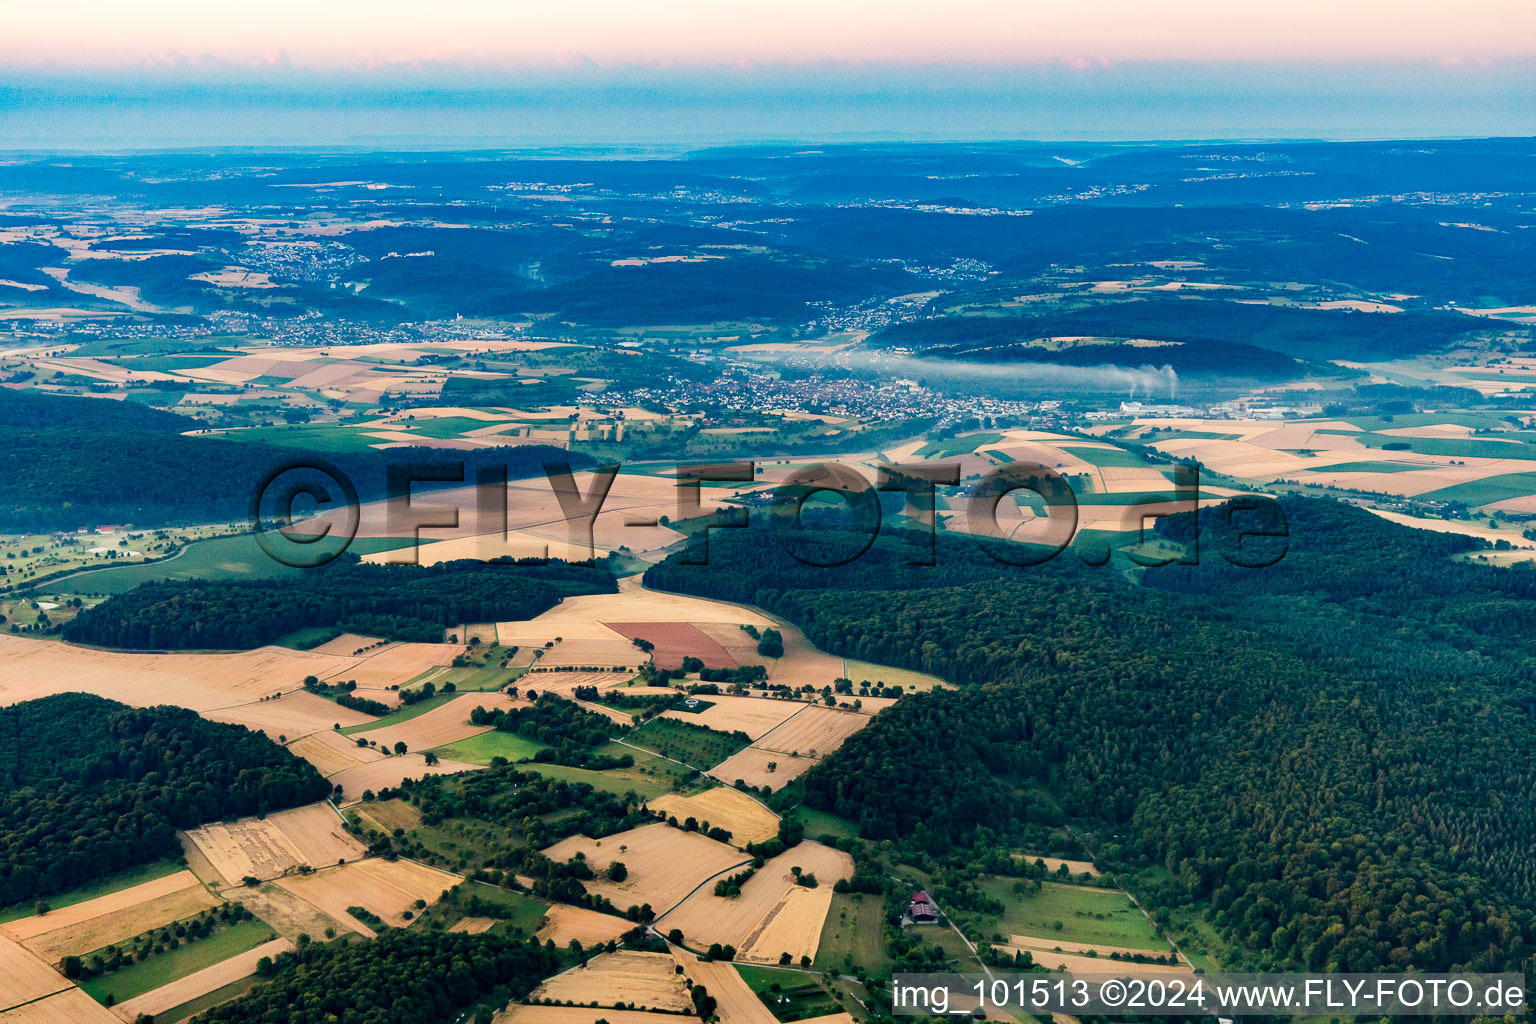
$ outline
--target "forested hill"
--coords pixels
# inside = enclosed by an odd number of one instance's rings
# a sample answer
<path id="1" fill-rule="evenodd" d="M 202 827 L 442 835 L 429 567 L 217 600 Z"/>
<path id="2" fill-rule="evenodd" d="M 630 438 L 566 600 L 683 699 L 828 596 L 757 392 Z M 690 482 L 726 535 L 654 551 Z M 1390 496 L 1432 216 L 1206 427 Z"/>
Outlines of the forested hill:
<path id="1" fill-rule="evenodd" d="M 552 561 L 547 564 L 462 560 L 431 566 L 362 564 L 352 555 L 289 577 L 262 580 L 174 581 L 146 583 L 85 611 L 66 626 L 65 637 L 72 642 L 126 649 L 248 649 L 266 644 L 304 627 L 324 627 L 396 640 L 441 643 L 445 628 L 462 623 L 529 619 L 547 610 L 569 595 L 615 592 L 615 579 L 605 568 Z"/>
<path id="2" fill-rule="evenodd" d="M 709 566 L 686 566 L 675 557 L 646 574 L 650 586 L 761 604 L 797 622 L 815 643 L 836 653 L 934 672 L 962 684 L 960 690 L 905 698 L 804 777 L 806 801 L 852 818 L 867 837 L 901 839 L 960 865 L 1005 842 L 1012 822 L 1054 820 L 1030 795 L 1030 782 L 1046 785 L 1070 816 L 1117 823 L 1125 840 L 1097 851 L 1122 867 L 1165 866 L 1169 881 L 1143 895 L 1159 904 L 1205 899 L 1216 928 L 1257 955 L 1255 963 L 1335 969 L 1515 967 L 1536 949 L 1536 682 L 1536 634 L 1525 628 L 1534 573 L 1451 563 L 1466 540 L 1397 527 L 1358 509 L 1319 500 L 1286 500 L 1288 553 L 1269 569 L 1231 569 L 1208 537 L 1201 566 L 1152 569 L 1138 588 L 1109 568 L 1087 568 L 1069 553 L 1040 568 L 1014 568 L 991 561 L 967 538 L 940 536 L 937 568 L 907 567 L 901 543 L 883 541 L 847 567 L 817 570 L 796 563 L 769 538 L 748 531 L 712 530 Z"/>
<path id="3" fill-rule="evenodd" d="M 62 891 L 141 863 L 181 854 L 175 831 L 228 817 L 266 813 L 323 799 L 331 788 L 312 766 L 244 727 L 206 721 L 191 711 L 172 707 L 137 709 L 89 695 L 70 693 L 0 708 L 0 906 Z"/>
<path id="4" fill-rule="evenodd" d="M 123 430 L 180 433 L 206 426 L 201 420 L 136 403 L 106 398 L 54 395 L 0 386 L 0 426 L 7 430 L 56 428 L 94 430 Z"/>
<path id="5" fill-rule="evenodd" d="M 313 452 L 263 443 L 122 427 L 61 426 L 8 428 L 5 445 L 0 447 L 0 528 L 17 532 L 71 529 L 103 523 L 129 523 L 142 527 L 174 523 L 211 522 L 247 518 L 251 496 L 268 475 L 296 460 L 312 462 Z M 506 467 L 510 478 L 539 475 L 545 462 L 567 462 L 577 469 L 592 464 L 589 457 L 551 446 L 528 445 L 463 451 L 410 447 L 358 454 L 326 453 L 324 457 L 348 475 L 364 500 L 384 496 L 387 466 L 392 463 L 447 462 L 466 464 L 466 479 L 473 481 L 476 466 Z M 85 403 L 87 399 L 51 399 L 62 404 Z"/>

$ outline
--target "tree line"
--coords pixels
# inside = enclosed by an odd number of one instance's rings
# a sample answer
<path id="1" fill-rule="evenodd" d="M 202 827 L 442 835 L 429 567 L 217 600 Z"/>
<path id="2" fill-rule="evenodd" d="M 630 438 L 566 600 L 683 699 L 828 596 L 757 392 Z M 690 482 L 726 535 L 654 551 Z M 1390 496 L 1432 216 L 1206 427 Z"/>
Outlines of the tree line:
<path id="1" fill-rule="evenodd" d="M 247 649 L 264 645 L 302 628 L 316 626 L 398 640 L 441 643 L 445 627 L 461 623 L 533 618 L 573 594 L 614 592 L 614 579 L 605 569 L 561 563 L 455 561 L 432 566 L 364 564 L 351 555 L 332 563 L 282 579 L 165 581 L 145 583 L 81 613 L 64 630 L 71 642 L 123 649 Z"/>

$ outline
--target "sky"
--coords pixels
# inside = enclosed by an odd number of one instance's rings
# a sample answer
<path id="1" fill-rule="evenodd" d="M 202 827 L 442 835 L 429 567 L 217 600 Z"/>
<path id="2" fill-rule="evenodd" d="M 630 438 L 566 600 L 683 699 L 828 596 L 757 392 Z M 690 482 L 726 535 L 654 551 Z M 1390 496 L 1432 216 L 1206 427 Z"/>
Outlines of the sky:
<path id="1" fill-rule="evenodd" d="M 929 0 L 499 0 L 271 0 L 242 4 L 186 0 L 0 0 L 0 148 L 135 148 L 188 145 L 637 145 L 757 139 L 1228 138 L 1298 137 L 1361 138 L 1536 134 L 1536 4 L 1529 0 L 1355 0 Z"/>

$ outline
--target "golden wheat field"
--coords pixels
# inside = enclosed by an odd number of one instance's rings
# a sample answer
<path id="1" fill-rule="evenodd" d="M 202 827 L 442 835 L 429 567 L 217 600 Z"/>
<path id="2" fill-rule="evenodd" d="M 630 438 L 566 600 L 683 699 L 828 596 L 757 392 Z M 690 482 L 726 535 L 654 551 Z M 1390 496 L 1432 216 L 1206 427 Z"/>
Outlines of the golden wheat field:
<path id="1" fill-rule="evenodd" d="M 605 943 L 618 937 L 633 927 L 633 923 L 625 919 L 581 908 L 560 904 L 553 904 L 546 913 L 542 925 L 536 934 L 539 941 L 554 941 L 557 946 L 564 948 L 573 940 L 581 942 L 584 947 Z"/>
<path id="2" fill-rule="evenodd" d="M 370 859 L 305 875 L 289 876 L 278 881 L 278 885 L 363 935 L 372 939 L 376 933 L 349 913 L 347 907 L 359 906 L 371 912 L 392 927 L 403 927 L 409 921 L 403 915 L 409 911 L 415 916 L 414 902 L 419 899 L 430 905 L 461 880 L 458 876 L 406 860 L 389 861 Z"/>
<path id="3" fill-rule="evenodd" d="M 738 847 L 765 841 L 778 833 L 779 817 L 753 798 L 731 787 L 718 786 L 696 795 L 687 797 L 671 793 L 652 799 L 648 805 L 653 811 L 662 811 L 681 822 L 692 816 L 700 822 L 727 829 L 732 833 L 731 844 Z"/>
<path id="4" fill-rule="evenodd" d="M 782 952 L 789 952 L 794 960 L 815 954 L 835 882 L 852 876 L 853 864 L 850 854 L 812 841 L 806 841 L 769 860 L 742 886 L 739 897 L 715 896 L 712 886 L 703 886 L 675 909 L 660 918 L 656 927 L 663 932 L 681 928 L 686 946 L 699 950 L 715 942 L 736 946 L 739 960 L 777 964 Z M 797 867 L 800 875 L 814 875 L 818 883 L 814 889 L 797 884 Z"/>
<path id="5" fill-rule="evenodd" d="M 621 950 L 596 956 L 584 966 L 578 966 L 546 980 L 533 994 L 535 999 L 551 999 L 558 1002 L 595 1003 L 600 1006 L 611 1006 L 621 1002 L 638 1009 L 691 1013 L 693 1005 L 682 976 L 676 973 L 674 960 L 669 954 Z"/>
<path id="6" fill-rule="evenodd" d="M 564 862 L 581 853 L 599 878 L 583 883 L 588 891 L 607 897 L 620 912 L 633 905 L 648 904 L 659 914 L 681 902 L 695 887 L 720 872 L 746 860 L 745 855 L 727 845 L 658 822 L 595 840 L 580 835 L 569 837 L 542 852 L 553 860 Z M 623 882 L 613 882 L 602 874 L 615 859 L 624 863 L 628 873 Z"/>

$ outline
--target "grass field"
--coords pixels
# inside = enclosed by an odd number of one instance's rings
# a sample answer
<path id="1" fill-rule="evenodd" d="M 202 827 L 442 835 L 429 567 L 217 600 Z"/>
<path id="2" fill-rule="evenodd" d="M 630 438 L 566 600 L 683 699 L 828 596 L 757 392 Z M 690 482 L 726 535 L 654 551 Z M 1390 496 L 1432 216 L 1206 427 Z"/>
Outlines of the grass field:
<path id="1" fill-rule="evenodd" d="M 472 895 L 483 903 L 501 908 L 506 916 L 497 918 L 498 928 L 505 929 L 517 928 L 530 937 L 539 930 L 540 923 L 550 906 L 548 902 L 486 883 L 468 882 L 464 887 L 465 897 Z M 443 902 L 422 915 L 424 921 L 439 914 L 448 907 Z"/>
<path id="2" fill-rule="evenodd" d="M 84 593 L 119 594 L 144 583 L 166 580 L 234 580 L 275 578 L 295 575 L 306 570 L 283 566 L 263 552 L 251 534 L 222 537 L 190 543 L 179 555 L 155 563 L 114 567 L 95 571 L 69 580 L 71 588 Z M 356 538 L 347 551 L 363 555 L 392 550 L 412 544 L 410 539 L 382 538 Z"/>
<path id="3" fill-rule="evenodd" d="M 937 676 L 912 670 L 891 667 L 853 659 L 846 659 L 844 672 L 845 677 L 853 681 L 856 686 L 864 682 L 881 683 L 887 686 L 901 685 L 904 690 L 923 690 L 945 685 L 944 681 Z"/>
<path id="4" fill-rule="evenodd" d="M 1005 935 L 1024 934 L 1046 938 L 1056 937 L 1064 941 L 1162 952 L 1167 950 L 1167 943 L 1158 938 L 1151 923 L 1123 892 L 1045 882 L 1039 894 L 1019 896 L 1013 890 L 1016 880 L 989 876 L 980 883 L 987 894 L 1002 902 L 1006 908 L 1002 917 L 984 919 L 983 931 L 999 931 Z"/>
<path id="5" fill-rule="evenodd" d="M 347 736 L 400 724 L 409 721 L 449 702 L 457 697 L 458 693 L 449 693 L 436 695 L 400 709 L 376 721 L 343 728 L 340 733 Z"/>
<path id="6" fill-rule="evenodd" d="M 676 720 L 658 717 L 631 732 L 627 738 L 628 742 L 701 769 L 706 769 L 714 766 L 750 744 L 750 740 Z"/>
<path id="7" fill-rule="evenodd" d="M 993 445 L 1005 439 L 1005 435 L 994 432 L 983 432 L 963 437 L 931 441 L 915 452 L 915 457 L 923 459 L 946 458 L 972 453 L 981 445 Z"/>
<path id="8" fill-rule="evenodd" d="M 433 750 L 440 758 L 480 765 L 489 765 L 494 757 L 502 757 L 514 762 L 533 757 L 545 745 L 514 734 L 494 730 Z"/>
<path id="9" fill-rule="evenodd" d="M 807 807 L 802 805 L 794 810 L 791 816 L 803 824 L 806 838 L 817 839 L 828 834 L 841 838 L 858 838 L 858 831 L 855 824 L 833 813 Z"/>
<path id="10" fill-rule="evenodd" d="M 1490 477 L 1480 480 L 1459 484 L 1418 495 L 1418 500 L 1433 500 L 1462 503 L 1473 506 L 1481 505 L 1536 493 L 1536 473 L 1516 473 Z"/>
<path id="11" fill-rule="evenodd" d="M 341 635 L 342 631 L 336 627 L 308 626 L 289 633 L 275 641 L 276 645 L 304 651 L 312 650 Z"/>
<path id="12" fill-rule="evenodd" d="M 826 971 L 850 972 L 853 967 L 863 967 L 876 974 L 882 974 L 890 968 L 884 941 L 885 913 L 880 896 L 852 893 L 835 893 L 823 928 L 815 961 L 816 969 Z"/>
<path id="13" fill-rule="evenodd" d="M 736 970 L 780 1022 L 792 1022 L 839 1012 L 843 1009 L 831 995 L 824 990 L 813 975 L 799 971 L 791 971 L 737 964 Z"/>
<path id="14" fill-rule="evenodd" d="M 1150 464 L 1138 454 L 1119 448 L 1108 449 L 1089 446 L 1080 446 L 1062 443 L 1061 449 L 1098 468 L 1115 467 L 1144 468 Z"/>
<path id="15" fill-rule="evenodd" d="M 61 909 L 117 892 L 184 870 L 184 865 L 176 860 L 164 859 L 149 863 L 100 881 L 58 895 L 47 897 L 46 901 L 52 909 Z M 0 909 L 0 924 L 35 916 L 34 901 Z"/>
<path id="16" fill-rule="evenodd" d="M 559 765 L 530 763 L 524 768 L 547 778 L 564 780 L 570 783 L 586 783 L 592 785 L 596 790 L 622 796 L 631 791 L 643 799 L 649 799 L 670 791 L 670 787 L 652 780 Z"/>
<path id="17" fill-rule="evenodd" d="M 262 944 L 276 937 L 269 926 L 259 921 L 246 921 L 226 928 L 209 937 L 130 965 L 110 974 L 83 981 L 80 987 L 100 1002 L 110 993 L 119 1003 L 141 995 Z"/>
<path id="18" fill-rule="evenodd" d="M 1349 462 L 1319 468 L 1319 472 L 1336 473 L 1393 473 L 1426 469 L 1424 464 L 1385 462 Z"/>

